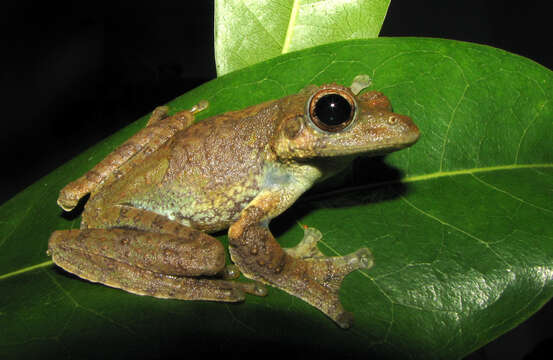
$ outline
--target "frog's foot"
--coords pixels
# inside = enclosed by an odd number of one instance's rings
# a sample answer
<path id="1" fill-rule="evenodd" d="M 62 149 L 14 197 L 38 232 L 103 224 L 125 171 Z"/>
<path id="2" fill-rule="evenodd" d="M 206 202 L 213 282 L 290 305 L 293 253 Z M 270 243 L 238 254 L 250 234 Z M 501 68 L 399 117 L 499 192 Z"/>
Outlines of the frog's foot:
<path id="1" fill-rule="evenodd" d="M 267 291 L 264 286 L 256 282 L 247 283 L 228 280 L 239 275 L 234 266 L 224 267 L 224 255 L 218 249 L 218 240 L 210 241 L 209 237 L 192 239 L 183 241 L 167 234 L 157 234 L 128 229 L 87 229 L 81 230 L 55 231 L 49 241 L 48 254 L 52 256 L 53 262 L 64 269 L 82 278 L 124 290 L 136 294 L 164 298 L 188 300 L 206 300 L 230 302 L 243 301 L 246 293 L 264 297 Z M 193 258 L 194 253 L 200 257 Z"/>
<path id="2" fill-rule="evenodd" d="M 336 268 L 334 275 L 342 274 L 333 280 L 333 286 L 339 289 L 342 279 L 351 272 L 358 269 L 370 269 L 373 265 L 373 256 L 368 248 L 362 248 L 348 255 L 335 257 L 327 257 L 318 249 L 317 244 L 322 238 L 322 233 L 317 229 L 303 225 L 304 231 L 304 237 L 295 247 L 283 249 L 287 254 L 297 259 L 312 260 L 324 260 L 332 263 L 332 267 Z"/>
<path id="3" fill-rule="evenodd" d="M 337 293 L 345 276 L 346 276 L 353 271 L 361 269 L 370 269 L 374 264 L 372 254 L 368 248 L 361 248 L 356 251 L 343 256 L 327 257 L 319 259 L 313 259 L 312 261 L 318 264 L 312 267 L 315 268 L 319 267 L 323 264 L 322 268 L 317 270 L 324 272 L 316 277 L 325 286 L 330 288 Z"/>
<path id="4" fill-rule="evenodd" d="M 229 234 L 231 242 L 230 253 L 233 260 L 240 268 L 245 276 L 270 284 L 298 297 L 316 307 L 336 322 L 340 327 L 347 328 L 351 326 L 353 319 L 352 315 L 344 309 L 339 299 L 339 290 L 344 277 L 351 272 L 358 269 L 369 269 L 373 263 L 371 252 L 365 247 L 345 256 L 329 257 L 323 255 L 316 247 L 316 243 L 321 237 L 320 232 L 312 228 L 306 228 L 304 238 L 296 247 L 284 250 L 278 244 L 267 228 L 259 225 L 253 225 L 244 229 L 242 236 L 236 237 L 236 228 L 231 227 Z"/>
<path id="5" fill-rule="evenodd" d="M 283 249 L 293 258 L 305 260 L 313 270 L 317 270 L 314 273 L 316 279 L 322 284 L 330 289 L 337 294 L 339 290 L 344 277 L 353 271 L 360 269 L 370 269 L 374 264 L 372 254 L 368 248 L 361 248 L 354 252 L 343 256 L 326 256 L 318 249 L 317 245 L 318 241 L 323 237 L 319 230 L 305 226 L 304 229 L 304 237 L 296 247 L 288 249 Z"/>

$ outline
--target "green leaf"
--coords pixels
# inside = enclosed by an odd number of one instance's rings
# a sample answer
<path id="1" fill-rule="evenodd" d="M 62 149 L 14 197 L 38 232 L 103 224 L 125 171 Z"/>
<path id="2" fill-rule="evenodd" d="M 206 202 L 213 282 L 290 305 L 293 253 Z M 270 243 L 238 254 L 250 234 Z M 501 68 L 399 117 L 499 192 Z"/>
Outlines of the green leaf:
<path id="1" fill-rule="evenodd" d="M 266 299 L 250 296 L 241 304 L 164 300 L 138 296 L 78 279 L 52 266 L 44 251 L 52 230 L 78 227 L 79 219 L 66 219 L 55 202 L 59 189 L 88 169 L 146 123 L 144 118 L 100 143 L 47 176 L 0 207 L 0 355 L 1 359 L 42 357 L 93 358 L 116 356 L 162 357 L 164 352 L 197 350 L 214 352 L 294 355 L 311 351 L 329 355 L 338 354 L 407 358 L 460 358 L 524 321 L 550 299 L 553 293 L 553 142 L 553 73 L 532 61 L 491 47 L 438 39 L 384 38 L 334 43 L 278 57 L 209 82 L 169 103 L 174 111 L 187 108 L 205 98 L 212 104 L 203 117 L 295 93 L 306 84 L 336 82 L 348 85 L 356 74 L 370 74 L 374 88 L 387 94 L 396 112 L 411 115 L 422 131 L 421 139 L 412 147 L 381 159 L 357 160 L 353 173 L 340 177 L 341 189 L 328 191 L 337 181 L 309 194 L 270 225 L 284 246 L 297 244 L 303 232 L 296 222 L 319 228 L 324 234 L 321 250 L 329 255 L 349 253 L 365 245 L 372 249 L 376 261 L 373 270 L 355 272 L 346 278 L 341 291 L 342 302 L 355 316 L 355 327 L 345 332 L 314 308 L 272 287 Z"/>
<path id="2" fill-rule="evenodd" d="M 278 0 L 242 1 L 215 0 L 215 57 L 218 76 L 255 64 L 286 53 L 320 45 L 344 40 L 374 38 L 378 36 L 388 8 L 390 0 L 361 0 L 355 1 L 333 0 Z"/>

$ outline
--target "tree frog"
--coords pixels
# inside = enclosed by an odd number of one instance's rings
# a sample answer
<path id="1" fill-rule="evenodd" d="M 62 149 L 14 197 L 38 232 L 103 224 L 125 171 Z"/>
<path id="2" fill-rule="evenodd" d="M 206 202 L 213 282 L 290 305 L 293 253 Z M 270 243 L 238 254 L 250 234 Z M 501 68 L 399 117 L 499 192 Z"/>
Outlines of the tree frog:
<path id="1" fill-rule="evenodd" d="M 269 222 L 288 208 L 315 183 L 341 170 L 355 156 L 385 154 L 412 145 L 419 138 L 419 130 L 409 117 L 393 113 L 388 99 L 378 91 L 360 92 L 370 83 L 367 75 L 359 75 L 348 88 L 334 83 L 319 86 L 311 85 L 296 94 L 216 116 L 194 124 L 195 114 L 208 106 L 204 100 L 192 108 L 169 116 L 167 107 L 155 108 L 146 126 L 87 173 L 61 190 L 57 203 L 66 211 L 73 209 L 84 195 L 91 194 L 84 209 L 80 229 L 55 231 L 49 239 L 48 252 L 54 263 L 79 277 L 138 294 L 164 298 L 234 302 L 244 300 L 246 293 L 263 296 L 267 291 L 264 284 L 274 286 L 300 298 L 319 309 L 344 329 L 352 325 L 353 316 L 343 308 L 338 294 L 343 278 L 353 270 L 370 268 L 373 262 L 369 249 L 365 248 L 344 256 L 327 257 L 316 247 L 322 233 L 307 227 L 303 238 L 294 248 L 282 248 L 268 229 Z M 225 252 L 221 243 L 208 234 L 228 228 L 230 256 L 235 265 L 226 265 Z M 247 283 L 234 280 L 240 272 L 254 281 Z"/>

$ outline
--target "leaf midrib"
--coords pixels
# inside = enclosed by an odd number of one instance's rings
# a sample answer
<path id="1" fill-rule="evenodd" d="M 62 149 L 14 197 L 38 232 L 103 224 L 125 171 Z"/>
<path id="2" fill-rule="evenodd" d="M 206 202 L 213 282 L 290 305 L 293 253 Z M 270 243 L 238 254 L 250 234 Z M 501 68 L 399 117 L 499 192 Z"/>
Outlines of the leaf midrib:
<path id="1" fill-rule="evenodd" d="M 459 170 L 447 171 L 439 171 L 432 173 L 422 175 L 410 176 L 398 179 L 348 187 L 327 192 L 320 194 L 316 194 L 307 198 L 301 198 L 305 201 L 310 201 L 316 199 L 329 197 L 351 192 L 393 184 L 400 182 L 409 183 L 430 180 L 445 177 L 449 177 L 465 175 L 471 175 L 479 173 L 498 171 L 515 170 L 539 168 L 553 168 L 553 163 L 540 163 L 538 164 L 519 164 L 503 165 Z"/>
<path id="2" fill-rule="evenodd" d="M 447 177 L 472 174 L 484 172 L 500 171 L 511 170 L 528 169 L 535 168 L 546 168 L 553 167 L 553 163 L 542 163 L 540 164 L 518 164 L 502 165 L 486 167 L 464 169 L 460 170 L 446 171 L 440 171 L 433 173 L 408 177 L 401 179 L 403 183 L 404 182 L 412 182 L 428 180 L 443 177 Z"/>
<path id="3" fill-rule="evenodd" d="M 291 12 L 286 34 L 284 43 L 280 54 L 284 54 L 289 52 L 289 48 L 293 34 L 293 31 L 295 24 L 298 12 L 299 12 L 300 0 L 294 0 Z"/>
<path id="4" fill-rule="evenodd" d="M 342 194 L 349 192 L 391 184 L 399 182 L 409 183 L 430 180 L 439 178 L 466 175 L 472 175 L 476 173 L 480 173 L 498 171 L 503 171 L 538 168 L 553 168 L 553 163 L 542 163 L 538 164 L 517 164 L 493 166 L 450 171 L 440 171 L 423 175 L 412 176 L 385 182 L 376 183 L 354 187 L 345 188 L 310 197 L 309 200 L 320 197 L 321 195 L 325 197 Z M 32 265 L 1 275 L 0 276 L 0 281 L 12 277 L 35 270 L 36 269 L 46 267 L 54 263 L 50 260 Z"/>

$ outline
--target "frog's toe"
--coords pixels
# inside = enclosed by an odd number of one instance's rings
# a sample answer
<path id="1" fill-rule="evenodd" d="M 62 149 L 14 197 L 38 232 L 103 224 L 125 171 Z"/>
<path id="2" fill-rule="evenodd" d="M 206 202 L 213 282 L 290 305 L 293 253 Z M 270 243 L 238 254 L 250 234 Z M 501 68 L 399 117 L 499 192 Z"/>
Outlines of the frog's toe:
<path id="1" fill-rule="evenodd" d="M 189 111 L 194 114 L 198 113 L 208 108 L 209 104 L 208 100 L 203 99 L 197 104 L 193 105 L 191 109 Z"/>
<path id="2" fill-rule="evenodd" d="M 371 251 L 367 248 L 361 248 L 356 251 L 347 255 L 338 257 L 333 257 L 329 258 L 330 261 L 335 270 L 334 270 L 336 274 L 341 276 L 337 278 L 339 278 L 341 283 L 341 278 L 345 276 L 351 272 L 358 269 L 368 269 L 372 267 L 374 263 L 373 258 Z"/>
<path id="3" fill-rule="evenodd" d="M 149 119 L 147 123 L 146 127 L 150 126 L 164 119 L 168 116 L 169 108 L 168 106 L 157 106 L 152 112 L 152 114 Z"/>
<path id="4" fill-rule="evenodd" d="M 78 202 L 78 201 L 62 193 L 58 199 L 57 202 L 58 206 L 60 206 L 65 212 L 69 212 L 73 210 L 76 206 Z"/>
<path id="5" fill-rule="evenodd" d="M 240 276 L 240 272 L 237 266 L 235 265 L 226 265 L 221 274 L 222 278 L 226 280 L 230 280 L 238 278 Z"/>
<path id="6" fill-rule="evenodd" d="M 302 240 L 294 247 L 290 248 L 286 248 L 285 251 L 290 255 L 297 258 L 307 259 L 314 258 L 325 258 L 324 254 L 318 249 L 317 244 L 322 238 L 322 233 L 315 228 L 310 227 L 303 225 L 304 232 L 304 236 Z"/>
<path id="7" fill-rule="evenodd" d="M 164 105 L 165 106 L 158 106 L 153 110 L 152 114 L 157 117 L 162 118 L 162 117 L 166 117 L 169 111 L 169 107 Z"/>
<path id="8" fill-rule="evenodd" d="M 239 288 L 233 286 L 220 292 L 219 296 L 213 300 L 216 300 L 214 301 L 231 302 L 241 302 L 245 300 L 245 293 Z"/>
<path id="9" fill-rule="evenodd" d="M 359 269 L 367 269 L 371 268 L 374 264 L 374 260 L 373 256 L 371 252 L 368 248 L 364 247 L 366 248 L 361 248 L 352 254 L 353 256 L 353 261 L 357 263 Z"/>
<path id="10" fill-rule="evenodd" d="M 261 283 L 257 281 L 254 281 L 245 283 L 239 282 L 235 283 L 238 288 L 242 291 L 249 294 L 259 296 L 266 296 L 268 292 L 266 286 Z"/>
<path id="11" fill-rule="evenodd" d="M 268 292 L 267 287 L 259 282 L 254 282 L 253 293 L 251 294 L 258 296 L 266 296 Z"/>
<path id="12" fill-rule="evenodd" d="M 353 325 L 354 317 L 352 313 L 347 311 L 345 311 L 339 315 L 335 320 L 336 322 L 341 328 L 346 329 L 350 328 Z"/>

